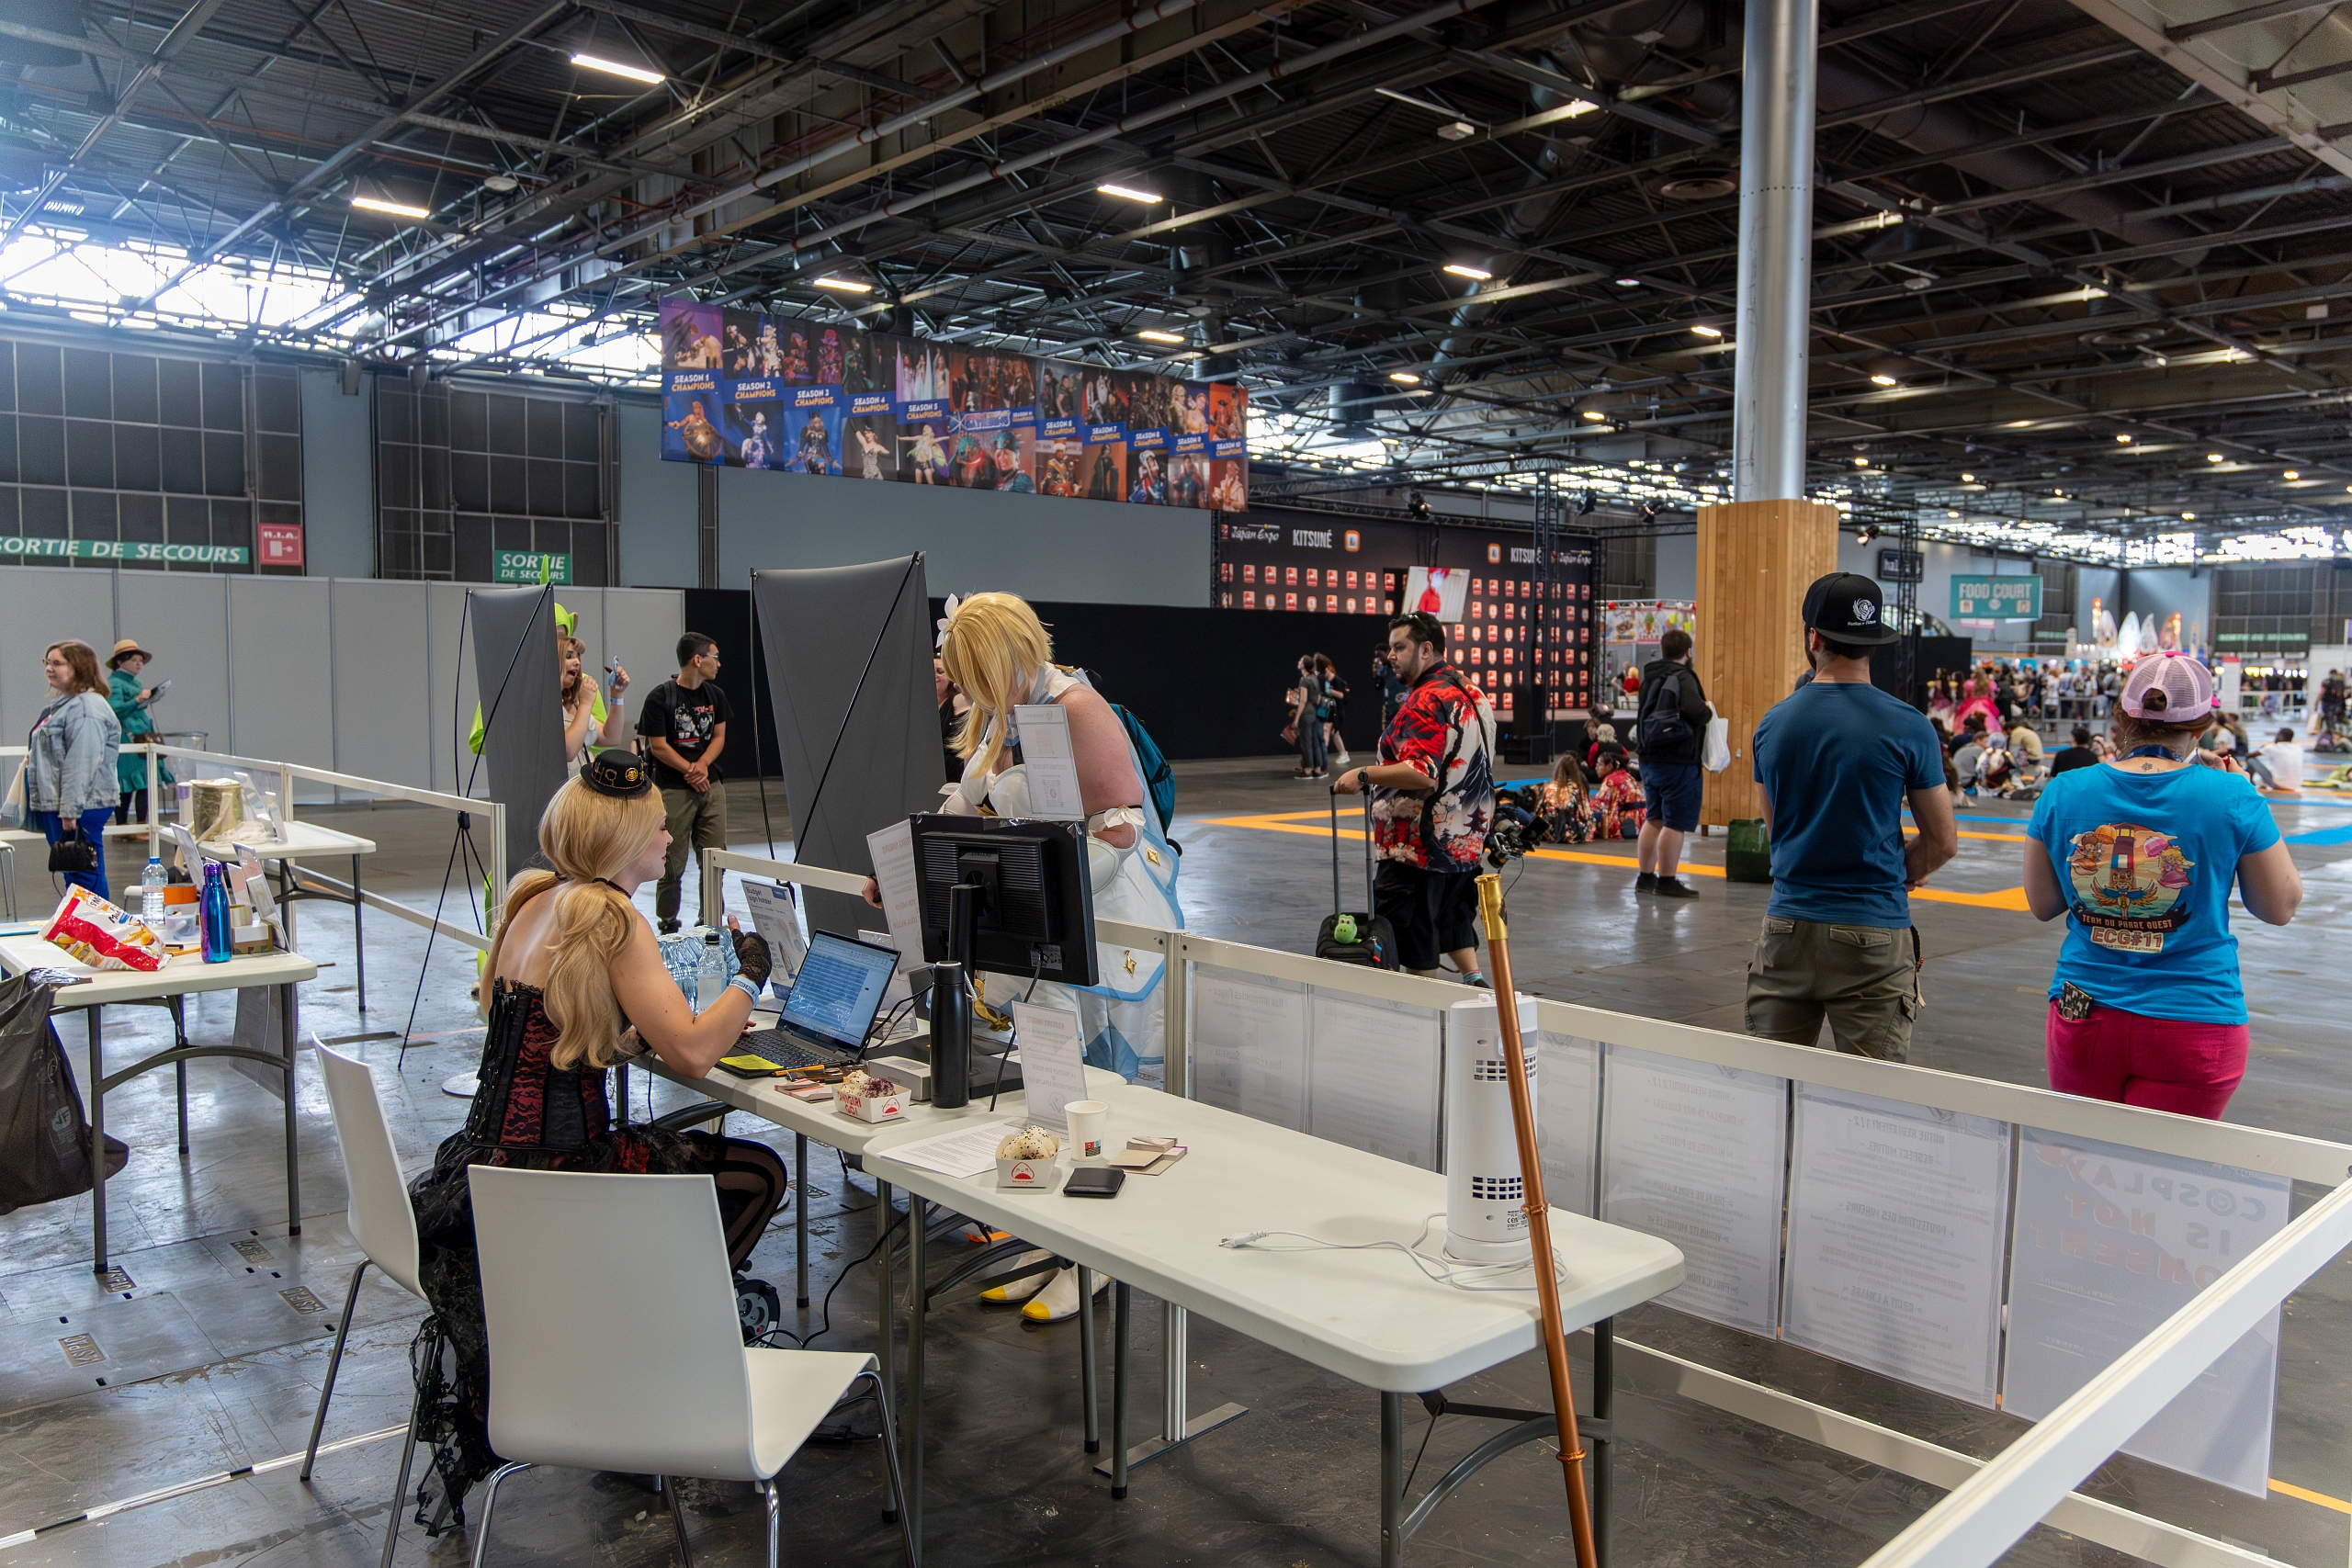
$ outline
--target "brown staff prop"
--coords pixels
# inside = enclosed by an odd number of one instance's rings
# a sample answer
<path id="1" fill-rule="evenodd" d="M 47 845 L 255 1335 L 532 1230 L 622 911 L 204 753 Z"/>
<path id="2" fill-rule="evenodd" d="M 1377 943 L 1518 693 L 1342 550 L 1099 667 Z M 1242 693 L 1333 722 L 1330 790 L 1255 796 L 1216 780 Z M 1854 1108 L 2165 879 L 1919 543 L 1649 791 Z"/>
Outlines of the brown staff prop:
<path id="1" fill-rule="evenodd" d="M 1581 1464 L 1586 1456 L 1577 1436 L 1564 1321 L 1558 1292 L 1532 1104 L 1529 1089 L 1498 874 L 1486 874 L 1477 877 L 1477 891 L 1498 1009 L 1539 1301 L 1543 1337 L 1552 1393 L 1578 1568 L 1599 1568 L 1586 1477 Z"/>

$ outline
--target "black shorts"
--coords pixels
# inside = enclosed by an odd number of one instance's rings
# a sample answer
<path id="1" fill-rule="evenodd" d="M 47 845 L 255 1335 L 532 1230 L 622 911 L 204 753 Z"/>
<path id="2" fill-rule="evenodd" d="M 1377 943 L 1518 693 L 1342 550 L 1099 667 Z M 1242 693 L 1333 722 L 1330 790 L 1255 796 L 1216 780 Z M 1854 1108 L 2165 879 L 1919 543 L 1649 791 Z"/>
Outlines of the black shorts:
<path id="1" fill-rule="evenodd" d="M 1641 773 L 1648 820 L 1669 829 L 1686 833 L 1698 828 L 1703 791 L 1703 774 L 1697 763 L 1645 762 Z"/>
<path id="2" fill-rule="evenodd" d="M 1409 970 L 1437 969 L 1441 953 L 1476 947 L 1477 908 L 1476 871 L 1435 872 L 1394 862 L 1382 862 L 1374 884 L 1374 912 L 1388 920 L 1395 932 L 1401 966 Z"/>

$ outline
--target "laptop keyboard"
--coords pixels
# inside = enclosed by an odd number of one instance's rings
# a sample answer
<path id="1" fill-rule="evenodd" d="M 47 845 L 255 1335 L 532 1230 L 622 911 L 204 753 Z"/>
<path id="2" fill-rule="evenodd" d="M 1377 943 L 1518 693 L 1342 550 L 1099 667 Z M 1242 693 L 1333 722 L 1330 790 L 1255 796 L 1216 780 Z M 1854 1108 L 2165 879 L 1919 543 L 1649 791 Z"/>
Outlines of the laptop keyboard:
<path id="1" fill-rule="evenodd" d="M 823 1049 L 810 1045 L 779 1030 L 764 1030 L 742 1036 L 741 1049 L 785 1068 L 844 1066 L 852 1059 L 849 1053 Z"/>

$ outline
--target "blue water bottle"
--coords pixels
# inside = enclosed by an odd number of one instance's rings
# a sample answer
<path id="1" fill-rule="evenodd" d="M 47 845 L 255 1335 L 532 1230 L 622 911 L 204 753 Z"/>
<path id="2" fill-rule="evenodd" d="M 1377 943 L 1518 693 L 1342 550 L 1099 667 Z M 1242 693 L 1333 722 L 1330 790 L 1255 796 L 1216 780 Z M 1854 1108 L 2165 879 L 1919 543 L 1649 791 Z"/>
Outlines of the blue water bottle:
<path id="1" fill-rule="evenodd" d="M 203 865 L 204 883 L 199 900 L 201 950 L 203 961 L 209 963 L 226 963 L 232 955 L 232 931 L 229 893 L 220 863 L 208 861 Z"/>

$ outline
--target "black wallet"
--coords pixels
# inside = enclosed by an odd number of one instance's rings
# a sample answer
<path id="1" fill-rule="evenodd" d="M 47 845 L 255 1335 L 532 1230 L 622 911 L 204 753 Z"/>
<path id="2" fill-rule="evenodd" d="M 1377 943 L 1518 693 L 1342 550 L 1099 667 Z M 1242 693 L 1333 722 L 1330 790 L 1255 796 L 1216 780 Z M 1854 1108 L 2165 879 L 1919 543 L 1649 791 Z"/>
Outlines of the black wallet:
<path id="1" fill-rule="evenodd" d="M 1106 1199 L 1115 1196 L 1126 1179 L 1126 1172 L 1115 1168 L 1081 1167 L 1072 1169 L 1063 1187 L 1064 1195 Z"/>

